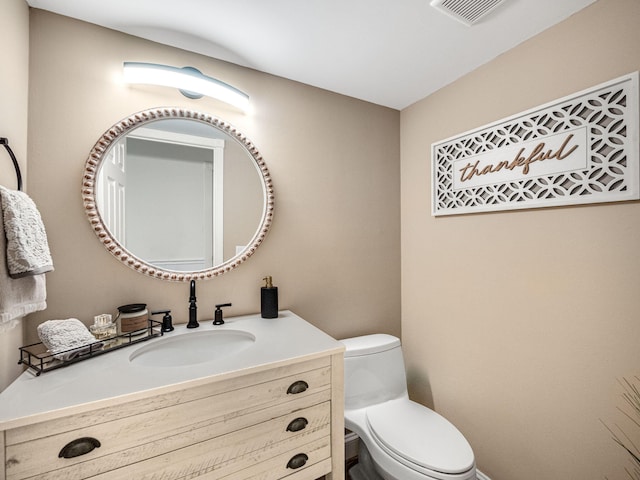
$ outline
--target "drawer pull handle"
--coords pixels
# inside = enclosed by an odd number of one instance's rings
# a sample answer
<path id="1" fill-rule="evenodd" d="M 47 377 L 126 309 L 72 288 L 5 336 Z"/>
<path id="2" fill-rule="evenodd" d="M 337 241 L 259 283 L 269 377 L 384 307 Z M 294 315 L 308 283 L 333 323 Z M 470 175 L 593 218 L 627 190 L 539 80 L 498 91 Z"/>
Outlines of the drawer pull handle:
<path id="1" fill-rule="evenodd" d="M 305 392 L 309 387 L 309 385 L 304 381 L 300 380 L 295 382 L 290 385 L 287 391 L 287 394 L 297 394 Z"/>
<path id="2" fill-rule="evenodd" d="M 287 464 L 287 468 L 293 469 L 297 469 L 305 465 L 308 459 L 307 455 L 303 453 L 299 453 L 292 457 Z"/>
<path id="3" fill-rule="evenodd" d="M 62 448 L 59 454 L 59 458 L 72 458 L 80 456 L 88 453 L 101 446 L 101 443 L 97 439 L 90 437 L 83 437 L 78 439 L 77 439 L 70 442 Z"/>
<path id="4" fill-rule="evenodd" d="M 292 432 L 297 432 L 303 430 L 308 425 L 308 421 L 306 418 L 302 417 L 298 417 L 290 422 L 286 430 Z"/>

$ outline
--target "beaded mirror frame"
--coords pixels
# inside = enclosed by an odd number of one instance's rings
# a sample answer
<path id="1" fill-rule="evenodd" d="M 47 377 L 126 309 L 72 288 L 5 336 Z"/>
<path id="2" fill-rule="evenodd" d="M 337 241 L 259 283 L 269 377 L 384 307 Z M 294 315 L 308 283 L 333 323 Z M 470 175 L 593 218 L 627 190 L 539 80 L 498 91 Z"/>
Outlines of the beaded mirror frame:
<path id="1" fill-rule="evenodd" d="M 128 267 L 142 274 L 167 281 L 186 282 L 192 280 L 204 280 L 213 278 L 234 269 L 247 260 L 256 250 L 264 240 L 272 223 L 274 210 L 274 192 L 271 177 L 266 164 L 260 153 L 250 140 L 231 125 L 212 115 L 178 107 L 161 107 L 135 113 L 120 121 L 111 127 L 100 137 L 91 150 L 85 164 L 82 182 L 82 195 L 85 212 L 94 232 L 108 252 Z M 210 268 L 194 271 L 176 271 L 158 267 L 128 251 L 111 233 L 102 218 L 97 206 L 96 183 L 99 169 L 110 149 L 119 139 L 136 128 L 160 119 L 187 119 L 207 124 L 224 133 L 243 146 L 255 163 L 261 177 L 264 197 L 264 205 L 260 223 L 253 237 L 247 244 L 246 248 L 232 258 Z"/>

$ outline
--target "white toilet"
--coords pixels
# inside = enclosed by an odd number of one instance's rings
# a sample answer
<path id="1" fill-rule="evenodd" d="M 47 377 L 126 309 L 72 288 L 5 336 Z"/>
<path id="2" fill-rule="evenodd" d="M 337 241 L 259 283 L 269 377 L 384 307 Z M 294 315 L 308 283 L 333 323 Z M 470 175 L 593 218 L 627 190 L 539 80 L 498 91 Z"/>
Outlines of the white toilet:
<path id="1" fill-rule="evenodd" d="M 463 435 L 447 420 L 435 412 L 408 399 L 405 369 L 400 340 L 396 337 L 384 334 L 376 334 L 341 340 L 345 347 L 345 426 L 361 438 L 357 464 L 348 471 L 353 480 L 476 480 L 476 471 L 473 451 Z"/>

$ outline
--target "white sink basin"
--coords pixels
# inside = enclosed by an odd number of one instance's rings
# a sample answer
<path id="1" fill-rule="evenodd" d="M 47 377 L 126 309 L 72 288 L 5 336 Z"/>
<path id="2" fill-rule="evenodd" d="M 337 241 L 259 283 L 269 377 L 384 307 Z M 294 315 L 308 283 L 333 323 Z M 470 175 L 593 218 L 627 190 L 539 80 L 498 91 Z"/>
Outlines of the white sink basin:
<path id="1" fill-rule="evenodd" d="M 196 332 L 183 334 L 172 337 L 168 334 L 152 344 L 139 348 L 130 355 L 129 361 L 137 365 L 153 367 L 171 367 L 193 365 L 212 361 L 234 355 L 254 345 L 255 341 L 255 336 L 248 332 L 237 330 L 215 330 L 217 331 Z"/>

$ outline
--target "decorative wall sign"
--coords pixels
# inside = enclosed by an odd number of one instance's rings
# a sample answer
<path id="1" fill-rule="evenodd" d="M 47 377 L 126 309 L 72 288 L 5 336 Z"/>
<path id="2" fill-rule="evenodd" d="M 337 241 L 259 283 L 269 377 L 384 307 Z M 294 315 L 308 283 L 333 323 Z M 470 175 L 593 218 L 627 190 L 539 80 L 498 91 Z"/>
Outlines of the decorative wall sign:
<path id="1" fill-rule="evenodd" d="M 640 199 L 638 72 L 631 74 L 466 133 L 432 144 L 432 216 L 447 215 L 503 210 L 633 200 Z"/>

